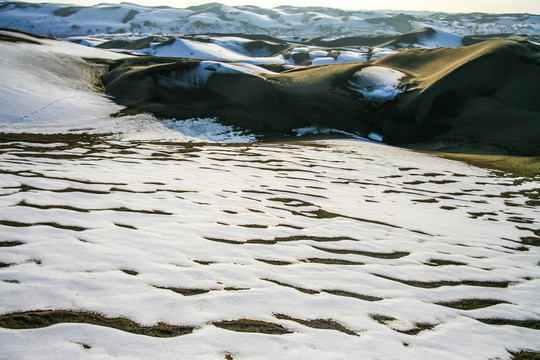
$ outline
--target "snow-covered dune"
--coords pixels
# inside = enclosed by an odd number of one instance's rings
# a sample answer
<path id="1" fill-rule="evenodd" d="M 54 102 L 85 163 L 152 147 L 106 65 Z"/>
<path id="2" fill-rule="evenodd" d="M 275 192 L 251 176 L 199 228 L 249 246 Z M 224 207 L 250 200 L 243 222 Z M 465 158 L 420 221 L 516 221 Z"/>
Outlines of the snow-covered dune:
<path id="1" fill-rule="evenodd" d="M 89 7 L 75 6 L 67 4 L 49 3 L 36 4 L 30 3 L 5 1 L 0 1 L 0 26 L 46 35 L 51 34 L 58 36 L 87 35 L 97 33 L 148 33 L 175 34 L 229 33 L 307 36 L 347 36 L 393 34 L 405 33 L 425 27 L 431 27 L 463 35 L 501 33 L 540 34 L 540 16 L 531 14 L 452 14 L 421 12 L 363 11 L 346 11 L 332 8 L 283 6 L 270 9 L 266 9 L 254 6 L 227 6 L 217 3 L 212 3 L 180 9 L 175 8 L 142 6 L 131 3 L 111 4 L 104 3 Z"/>
<path id="2" fill-rule="evenodd" d="M 178 38 L 172 41 L 135 52 L 137 54 L 142 54 L 166 57 L 177 57 L 238 62 L 248 63 L 271 64 L 282 64 L 286 62 L 282 55 L 273 57 L 269 56 L 249 56 L 241 53 L 242 49 L 238 49 L 238 45 L 230 41 L 222 45 L 218 43 L 209 43 Z M 229 48 L 235 49 L 235 51 Z"/>
<path id="3" fill-rule="evenodd" d="M 203 139 L 207 141 L 233 142 L 238 141 L 253 141 L 254 138 L 217 123 L 212 119 L 193 119 L 180 125 L 166 120 L 161 121 L 149 114 L 130 114 L 123 112 L 124 107 L 119 105 L 104 94 L 100 78 L 108 69 L 107 63 L 115 59 L 124 58 L 128 55 L 89 47 L 68 42 L 36 37 L 17 32 L 0 30 L 0 66 L 3 70 L 3 74 L 0 78 L 0 133 L 85 133 L 114 134 L 126 138 L 150 138 L 184 140 Z M 242 69 L 249 69 L 250 65 L 246 64 Z M 257 68 L 259 72 L 265 69 Z"/>
<path id="4" fill-rule="evenodd" d="M 12 130 L 25 131 L 44 129 L 57 126 L 61 128 L 74 127 L 101 119 L 119 110 L 120 107 L 104 96 L 98 89 L 100 82 L 99 76 L 106 71 L 107 66 L 95 64 L 83 59 L 90 58 L 117 59 L 124 56 L 118 54 L 61 41 L 42 39 L 6 31 L 0 31 L 4 41 L 0 41 L 0 66 L 2 73 L 0 80 L 0 96 L 2 103 L 0 110 L 0 131 Z"/>
<path id="5" fill-rule="evenodd" d="M 338 141 L 297 144 L 219 145 L 171 142 L 119 141 L 86 136 L 20 136 L 2 140 L 0 155 L 0 354 L 7 359 L 39 358 L 44 359 L 169 359 L 320 358 L 407 359 L 430 358 L 464 360 L 475 358 L 511 359 L 511 353 L 540 351 L 538 336 L 539 313 L 538 220 L 538 179 L 495 176 L 488 171 L 424 154 L 363 142 Z"/>

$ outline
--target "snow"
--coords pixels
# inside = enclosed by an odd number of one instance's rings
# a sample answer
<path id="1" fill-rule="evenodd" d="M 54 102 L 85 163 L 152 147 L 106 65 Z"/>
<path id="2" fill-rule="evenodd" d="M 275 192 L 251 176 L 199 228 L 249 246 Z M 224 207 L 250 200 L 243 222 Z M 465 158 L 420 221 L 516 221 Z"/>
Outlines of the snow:
<path id="1" fill-rule="evenodd" d="M 298 128 L 291 130 L 298 136 L 314 135 L 325 134 L 327 135 L 332 134 L 338 134 L 343 135 L 348 138 L 352 138 L 360 140 L 366 140 L 366 139 L 356 134 L 351 133 L 341 130 L 316 126 L 307 126 L 309 127 Z"/>
<path id="2" fill-rule="evenodd" d="M 63 38 L 64 41 L 77 42 L 81 45 L 92 47 L 94 47 L 103 43 L 107 41 L 107 40 L 99 38 L 92 37 L 76 36 L 75 37 L 71 37 Z"/>
<path id="3" fill-rule="evenodd" d="M 314 65 L 326 65 L 336 63 L 336 59 L 335 59 L 331 57 L 320 57 L 312 60 L 311 64 Z"/>
<path id="4" fill-rule="evenodd" d="M 495 326 L 482 323 L 475 318 L 538 319 L 538 248 L 517 252 L 513 240 L 531 233 L 522 227 L 538 227 L 506 220 L 511 216 L 538 220 L 538 208 L 524 204 L 530 199 L 522 194 L 537 187 L 536 181 L 514 185 L 514 179 L 494 176 L 489 171 L 419 153 L 358 141 L 325 141 L 314 144 L 267 144 L 235 145 L 113 141 L 105 139 L 97 143 L 81 143 L 66 153 L 66 144 L 4 143 L 1 155 L 0 238 L 24 244 L 2 249 L 0 261 L 13 264 L 0 270 L 0 314 L 41 309 L 69 309 L 127 318 L 147 326 L 161 322 L 196 327 L 192 334 L 164 339 L 132 334 L 103 326 L 62 323 L 43 328 L 15 330 L 0 328 L 0 347 L 7 358 L 73 359 L 80 358 L 171 359 L 181 357 L 219 359 L 227 353 L 237 358 L 308 358 L 332 359 L 344 357 L 416 359 L 421 358 L 459 359 L 482 358 L 508 358 L 507 350 L 540 350 L 536 330 L 513 326 Z M 282 335 L 244 333 L 217 328 L 212 322 L 246 318 L 280 324 L 293 333 Z M 507 288 L 464 285 L 422 288 L 387 279 L 380 275 L 405 280 L 430 281 L 511 281 Z M 476 310 L 453 309 L 436 303 L 468 298 L 498 299 L 507 303 Z M 360 336 L 309 327 L 291 320 L 279 319 L 277 313 L 304 320 L 332 319 Z M 207 289 L 207 293 L 186 297 L 163 287 Z M 325 291 L 335 290 L 378 297 L 380 301 L 366 301 Z M 365 265 L 328 264 L 305 260 L 318 258 L 360 262 Z M 396 260 L 364 255 L 399 251 L 410 253 Z M 460 261 L 463 265 L 429 266 L 430 258 Z M 418 322 L 435 326 L 416 335 L 400 333 L 414 328 Z M 308 214 L 318 209 L 341 215 L 320 219 Z M 516 192 L 511 201 L 519 206 L 504 205 L 509 188 Z M 284 260 L 291 265 L 273 265 L 259 260 Z M 394 318 L 383 324 L 372 318 L 376 315 Z M 492 213 L 488 217 L 472 218 L 470 212 Z M 331 253 L 324 250 L 347 250 L 348 254 Z M 29 225 L 13 227 L 9 222 L 23 222 Z M 83 231 L 70 230 L 68 226 L 82 226 Z M 440 174 L 433 183 L 428 174 Z M 335 240 L 319 242 L 317 236 Z M 289 286 L 312 291 L 307 294 Z M 120 269 L 136 271 L 134 276 Z"/>
<path id="5" fill-rule="evenodd" d="M 323 58 L 328 56 L 328 51 L 320 50 L 314 50 L 309 52 L 310 59 Z"/>
<path id="6" fill-rule="evenodd" d="M 419 36 L 420 47 L 432 48 L 447 47 L 459 47 L 463 46 L 463 37 L 458 35 L 436 29 L 434 34 L 430 37 L 424 36 Z"/>
<path id="7" fill-rule="evenodd" d="M 169 139 L 179 141 L 219 141 L 240 142 L 253 141 L 251 136 L 234 132 L 232 128 L 227 128 L 215 123 L 213 131 L 210 120 L 205 126 L 175 127 L 170 120 L 161 122 L 152 115 L 142 114 L 118 118 L 110 116 L 123 108 L 104 95 L 95 86 L 99 73 L 105 71 L 103 66 L 97 68 L 81 58 L 93 58 L 116 59 L 128 56 L 63 41 L 40 39 L 41 45 L 0 42 L 0 67 L 10 71 L 5 71 L 0 79 L 0 98 L 2 102 L 0 109 L 0 132 L 53 133 L 66 132 L 113 133 L 125 139 Z M 255 76 L 269 71 L 251 64 L 230 64 L 207 61 L 202 61 L 196 69 L 189 74 L 184 74 L 184 81 L 193 85 L 204 84 L 207 78 L 215 73 L 241 72 Z M 16 35 L 21 38 L 36 41 L 36 38 L 0 30 L 0 34 Z M 182 128 L 187 134 L 181 132 Z"/>
<path id="8" fill-rule="evenodd" d="M 390 49 L 380 48 L 373 48 L 373 53 L 370 57 L 370 60 L 380 59 L 381 58 L 388 55 L 396 53 L 396 51 Z"/>
<path id="9" fill-rule="evenodd" d="M 242 21 L 261 28 L 267 28 L 277 26 L 276 21 L 267 16 L 248 11 L 244 11 L 229 7 L 221 9 L 227 14 L 227 17 L 233 21 Z"/>
<path id="10" fill-rule="evenodd" d="M 383 140 L 383 138 L 380 134 L 374 133 L 373 132 L 368 134 L 368 138 L 375 141 L 380 142 L 384 141 Z"/>
<path id="11" fill-rule="evenodd" d="M 398 87 L 399 81 L 405 74 L 399 71 L 385 67 L 375 66 L 368 66 L 358 71 L 354 74 L 352 80 L 348 82 L 351 89 L 361 94 L 363 100 L 373 103 L 375 105 L 379 105 L 387 101 L 393 100 L 401 91 Z"/>
<path id="12" fill-rule="evenodd" d="M 258 139 L 253 135 L 247 134 L 242 131 L 236 130 L 231 126 L 226 126 L 218 123 L 216 119 L 206 118 L 204 119 L 168 120 L 162 120 L 163 125 L 170 129 L 181 133 L 194 139 L 201 141 L 207 141 L 225 143 L 245 143 L 254 142 Z"/>
<path id="13" fill-rule="evenodd" d="M 54 3 L 16 6 L 11 4 L 0 10 L 0 27 L 17 29 L 44 35 L 52 34 L 56 36 L 76 36 L 100 33 L 124 33 L 128 32 L 173 34 L 232 33 L 268 34 L 278 36 L 286 35 L 292 38 L 299 36 L 320 36 L 327 37 L 331 34 L 338 36 L 397 34 L 397 30 L 384 22 L 376 24 L 365 20 L 380 18 L 389 18 L 399 14 L 390 10 L 374 12 L 350 11 L 344 12 L 333 9 L 309 11 L 301 7 L 281 7 L 270 9 L 260 9 L 247 7 L 217 6 L 208 11 L 185 9 L 142 6 L 131 3 L 112 4 L 108 3 L 67 11 L 74 5 Z M 494 33 L 521 33 L 534 35 L 540 32 L 540 23 L 537 15 L 507 14 L 496 15 L 482 14 L 451 14 L 424 12 L 404 12 L 412 17 L 407 22 L 413 30 L 428 26 L 462 35 Z"/>
<path id="14" fill-rule="evenodd" d="M 364 53 L 359 53 L 351 51 L 340 51 L 340 53 L 337 58 L 337 62 L 344 62 L 342 63 L 349 62 L 362 62 L 367 61 L 367 55 Z"/>
<path id="15" fill-rule="evenodd" d="M 339 54 L 336 58 L 330 57 L 324 57 L 314 58 L 312 61 L 312 65 L 321 65 L 334 64 L 356 62 L 363 62 L 368 61 L 368 51 L 358 51 L 344 50 L 340 50 Z"/>
<path id="16" fill-rule="evenodd" d="M 173 43 L 165 45 L 161 45 L 146 49 L 134 52 L 135 53 L 166 57 L 179 57 L 222 61 L 228 61 L 241 62 L 253 64 L 283 64 L 285 61 L 282 55 L 271 57 L 251 57 L 229 49 L 217 43 L 208 43 L 177 38 Z M 225 42 L 224 44 L 230 45 L 230 42 Z"/>
<path id="17" fill-rule="evenodd" d="M 239 37 L 229 36 L 225 36 L 221 37 L 207 37 L 211 42 L 229 50 L 236 52 L 241 54 L 245 52 L 244 45 L 250 42 L 251 40 Z"/>
<path id="18" fill-rule="evenodd" d="M 0 42 L 1 53 L 0 68 L 10 70 L 5 71 L 0 79 L 0 94 L 3 104 L 0 110 L 0 131 L 16 130 L 21 131 L 28 131 L 32 128 L 59 126 L 66 127 L 75 126 L 81 122 L 87 123 L 98 120 L 117 111 L 120 107 L 97 92 L 94 87 L 97 75 L 92 73 L 91 68 L 81 57 L 100 57 L 112 59 L 121 57 L 116 54 L 67 42 L 42 39 L 40 45 L 21 43 L 15 44 Z M 78 120 L 73 119 L 74 114 L 78 114 Z M 20 35 L 21 38 L 29 38 L 24 35 Z M 4 30 L 0 34 L 7 34 Z"/>
<path id="19" fill-rule="evenodd" d="M 520 326 L 486 324 L 480 319 L 540 320 L 540 248 L 522 244 L 521 238 L 533 237 L 539 227 L 540 209 L 535 205 L 540 179 L 514 177 L 425 154 L 374 143 L 384 140 L 377 133 L 369 133 L 370 142 L 350 133 L 347 140 L 276 143 L 252 143 L 257 138 L 211 119 L 159 120 L 147 113 L 114 119 L 109 115 L 122 109 L 94 87 L 96 78 L 104 69 L 86 62 L 83 58 L 119 58 L 123 55 L 66 42 L 41 39 L 42 45 L 0 42 L 0 68 L 0 132 L 100 134 L 92 140 L 70 141 L 3 140 L 0 147 L 0 319 L 16 311 L 67 310 L 126 318 L 146 327 L 160 323 L 195 327 L 191 334 L 161 339 L 118 329 L 74 322 L 33 329 L 0 329 L 0 357 L 11 359 L 269 359 L 497 359 L 510 359 L 509 351 L 540 351 L 537 330 Z M 403 72 L 368 65 L 353 75 L 349 85 L 366 100 L 378 104 L 396 97 Z M 259 77 L 263 69 L 248 63 L 223 63 L 207 57 L 189 73 L 176 78 L 190 86 L 203 86 L 213 73 L 241 73 Z M 217 327 L 215 322 L 248 318 L 280 325 L 291 332 L 283 335 L 233 331 Z M 492 299 L 502 303 L 469 311 L 440 304 L 465 299 Z M 349 333 L 307 322 L 314 320 L 331 320 L 348 329 Z M 337 133 L 331 129 L 311 127 L 296 130 L 297 135 Z M 208 291 L 190 297 L 173 291 L 174 287 Z M 216 57 L 216 48 L 205 47 L 200 53 Z M 220 48 L 232 48 L 239 41 L 229 38 Z M 431 327 L 413 335 L 419 324 Z M 491 282 L 505 282 L 506 286 L 486 286 Z"/>
<path id="20" fill-rule="evenodd" d="M 252 76 L 261 76 L 262 73 L 272 73 L 272 72 L 260 67 L 251 64 L 235 63 L 229 63 L 210 61 L 201 61 L 200 63 L 186 70 L 176 71 L 172 71 L 166 75 L 160 75 L 164 85 L 174 88 L 179 86 L 182 87 L 193 87 L 204 88 L 209 78 L 215 74 L 236 74 L 240 73 Z"/>

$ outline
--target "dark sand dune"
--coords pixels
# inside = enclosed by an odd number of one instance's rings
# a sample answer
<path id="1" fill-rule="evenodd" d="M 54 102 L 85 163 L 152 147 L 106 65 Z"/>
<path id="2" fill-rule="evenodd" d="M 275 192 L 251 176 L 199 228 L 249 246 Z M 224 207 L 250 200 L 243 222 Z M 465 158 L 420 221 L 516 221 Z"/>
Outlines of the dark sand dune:
<path id="1" fill-rule="evenodd" d="M 115 96 L 119 103 L 165 117 L 173 117 L 179 119 L 195 117 L 217 117 L 224 123 L 238 125 L 261 131 L 272 131 L 287 132 L 295 128 L 316 124 L 348 130 L 367 131 L 366 122 L 363 115 L 371 111 L 369 104 L 358 100 L 359 95 L 348 87 L 348 83 L 355 71 L 366 65 L 360 63 L 339 65 L 330 67 L 307 67 L 295 71 L 276 74 L 219 73 L 218 71 L 206 70 L 196 60 L 144 57 L 121 60 L 116 63 L 110 72 L 104 76 L 103 80 L 108 93 Z M 196 81 L 197 76 L 203 79 L 208 71 L 208 81 Z"/>
<path id="2" fill-rule="evenodd" d="M 538 42 L 540 39 L 538 36 L 534 35 L 515 34 L 509 33 L 504 34 L 497 34 L 475 35 L 468 35 L 463 37 L 463 44 L 466 46 L 476 44 L 480 42 L 491 40 L 500 40 L 505 39 L 503 40 L 525 41 L 529 41 Z"/>
<path id="3" fill-rule="evenodd" d="M 312 38 L 304 43 L 308 45 L 330 47 L 359 47 L 363 46 L 376 47 L 388 47 L 403 48 L 421 43 L 422 39 L 430 38 L 434 36 L 436 31 L 428 27 L 402 34 L 378 35 L 370 35 L 360 36 L 344 37 L 330 40 L 326 40 L 325 37 Z"/>
<path id="4" fill-rule="evenodd" d="M 388 106 L 388 113 L 380 124 L 386 140 L 393 143 L 406 143 L 431 140 L 446 143 L 451 147 L 462 146 L 470 148 L 478 147 L 480 152 L 491 152 L 520 155 L 538 155 L 540 151 L 540 70 L 540 51 L 538 46 L 507 40 L 493 40 L 466 47 L 428 50 L 411 50 L 377 60 L 374 64 L 404 70 L 412 76 L 408 79 L 409 90 Z M 433 132 L 441 131 L 440 135 L 433 138 Z"/>
<path id="5" fill-rule="evenodd" d="M 222 122 L 259 130 L 285 132 L 304 126 L 315 125 L 356 132 L 365 136 L 372 131 L 382 134 L 385 142 L 392 144 L 415 144 L 426 149 L 426 142 L 449 150 L 499 154 L 536 155 L 540 153 L 540 53 L 539 46 L 508 40 L 492 40 L 461 48 L 421 49 L 406 50 L 369 63 L 355 63 L 303 68 L 278 74 L 256 74 L 225 71 L 214 64 L 206 69 L 195 60 L 149 57 L 120 60 L 103 79 L 108 93 L 115 96 L 119 103 L 166 117 L 185 118 L 210 116 L 219 118 Z M 376 107 L 351 88 L 350 82 L 357 71 L 371 65 L 393 68 L 407 74 L 400 82 L 407 90 L 392 100 Z"/>
<path id="6" fill-rule="evenodd" d="M 162 36 L 150 36 L 139 39 L 133 40 L 125 39 L 127 40 L 110 40 L 100 44 L 96 45 L 97 48 L 110 49 L 116 49 L 135 50 L 142 49 L 150 47 L 150 44 L 159 41 L 167 41 L 169 38 Z"/>

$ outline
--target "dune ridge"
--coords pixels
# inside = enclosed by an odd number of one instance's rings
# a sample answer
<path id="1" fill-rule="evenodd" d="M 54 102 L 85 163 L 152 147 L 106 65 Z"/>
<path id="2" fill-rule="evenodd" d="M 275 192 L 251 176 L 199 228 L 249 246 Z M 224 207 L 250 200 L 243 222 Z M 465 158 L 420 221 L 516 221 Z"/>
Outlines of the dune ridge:
<path id="1" fill-rule="evenodd" d="M 536 79 L 540 78 L 540 47 L 531 43 L 500 39 L 486 41 L 465 47 L 432 49 L 410 49 L 369 62 L 310 66 L 277 73 L 227 72 L 208 70 L 204 82 L 195 87 L 177 80 L 198 67 L 201 62 L 193 59 L 144 57 L 118 60 L 103 78 L 106 89 L 121 104 L 161 116 L 180 119 L 209 116 L 216 117 L 222 122 L 260 131 L 288 133 L 293 129 L 308 126 L 319 126 L 354 132 L 366 137 L 371 131 L 381 134 L 385 142 L 392 144 L 404 144 L 431 143 L 435 149 L 445 143 L 445 148 L 497 154 L 520 155 L 539 155 L 540 149 L 540 84 Z M 351 80 L 358 71 L 369 66 L 380 66 L 405 73 L 398 86 L 404 91 L 393 100 L 376 106 L 351 87 Z"/>
<path id="2" fill-rule="evenodd" d="M 76 6 L 59 3 L 34 3 L 7 1 L 0 1 L 0 27 L 10 27 L 43 35 L 68 36 L 86 35 L 92 33 L 134 33 L 173 34 L 230 33 L 302 36 L 352 36 L 378 34 L 402 34 L 427 25 L 442 28 L 452 28 L 452 32 L 458 34 L 477 34 L 512 33 L 538 35 L 540 20 L 539 14 L 498 14 L 476 13 L 463 14 L 404 11 L 363 11 L 359 9 L 347 11 L 328 7 L 307 7 L 285 6 L 270 8 L 251 6 L 229 6 L 215 2 L 184 8 L 177 8 L 157 6 L 144 6 L 128 2 L 123 2 L 119 4 L 103 3 L 92 6 Z"/>
<path id="3" fill-rule="evenodd" d="M 383 120 L 384 133 L 395 142 L 411 142 L 406 133 L 399 133 L 395 131 L 400 124 L 406 124 L 414 128 L 420 128 L 418 135 L 427 130 L 438 130 L 442 133 L 432 139 L 428 136 L 420 141 L 431 140 L 445 141 L 456 144 L 460 142 L 464 145 L 476 143 L 485 149 L 496 147 L 502 154 L 529 155 L 537 155 L 539 151 L 540 85 L 534 80 L 540 77 L 540 58 L 539 47 L 529 43 L 522 43 L 509 40 L 494 40 L 460 48 L 421 50 L 416 49 L 404 52 L 399 56 L 390 55 L 375 62 L 378 66 L 389 66 L 412 74 L 408 84 L 410 91 L 395 102 L 389 112 L 396 114 Z"/>

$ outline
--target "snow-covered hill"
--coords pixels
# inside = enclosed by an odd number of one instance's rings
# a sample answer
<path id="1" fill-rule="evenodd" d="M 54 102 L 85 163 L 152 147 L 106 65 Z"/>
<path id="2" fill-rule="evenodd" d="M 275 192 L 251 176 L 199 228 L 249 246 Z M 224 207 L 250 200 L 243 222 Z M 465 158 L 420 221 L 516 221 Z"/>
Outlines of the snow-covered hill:
<path id="1" fill-rule="evenodd" d="M 497 15 L 480 13 L 464 14 L 454 14 L 423 12 L 361 11 L 347 11 L 331 8 L 282 6 L 270 9 L 253 6 L 238 6 L 234 7 L 213 3 L 181 9 L 166 7 L 154 7 L 142 6 L 131 3 L 113 4 L 103 3 L 95 6 L 85 7 L 66 4 L 48 3 L 39 4 L 19 2 L 0 1 L 0 26 L 43 35 L 66 36 L 102 33 L 160 33 L 164 34 L 177 33 L 189 34 L 212 33 L 231 33 L 306 36 L 325 36 L 330 37 L 341 36 L 394 34 L 410 32 L 425 27 L 448 30 L 457 34 L 484 34 L 501 33 L 540 34 L 540 15 L 524 14 L 501 14 Z"/>

